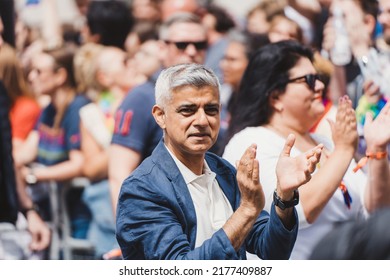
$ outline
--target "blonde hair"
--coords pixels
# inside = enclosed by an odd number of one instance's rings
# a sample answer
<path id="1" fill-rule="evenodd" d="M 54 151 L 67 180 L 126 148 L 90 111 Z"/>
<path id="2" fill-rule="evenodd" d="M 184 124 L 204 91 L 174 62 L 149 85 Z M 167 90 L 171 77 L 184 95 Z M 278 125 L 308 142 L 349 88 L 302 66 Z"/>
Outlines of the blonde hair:
<path id="1" fill-rule="evenodd" d="M 80 47 L 76 53 L 74 59 L 74 68 L 75 78 L 77 85 L 77 91 L 85 94 L 90 98 L 94 100 L 97 94 L 103 89 L 96 79 L 97 62 L 97 58 L 101 51 L 103 50 L 104 46 L 94 43 L 87 43 Z"/>

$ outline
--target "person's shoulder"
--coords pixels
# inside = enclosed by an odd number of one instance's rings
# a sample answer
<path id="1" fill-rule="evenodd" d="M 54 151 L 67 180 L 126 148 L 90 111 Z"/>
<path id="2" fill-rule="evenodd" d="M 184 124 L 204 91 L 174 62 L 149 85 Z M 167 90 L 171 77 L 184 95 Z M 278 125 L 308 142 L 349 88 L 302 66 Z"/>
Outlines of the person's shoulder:
<path id="1" fill-rule="evenodd" d="M 79 108 L 80 108 L 92 102 L 91 101 L 91 100 L 85 96 L 83 95 L 76 95 L 72 102 L 70 106 L 72 107 Z"/>
<path id="2" fill-rule="evenodd" d="M 162 70 L 157 70 L 149 79 L 143 83 L 132 88 L 127 94 L 122 103 L 122 105 L 125 105 L 136 101 L 137 100 L 143 100 L 146 98 L 153 101 L 154 103 L 155 93 L 155 84 L 158 76 L 161 71 Z"/>
<path id="3" fill-rule="evenodd" d="M 125 100 L 130 100 L 139 96 L 145 96 L 153 95 L 154 97 L 155 88 L 155 84 L 149 80 L 135 87 L 129 91 L 125 98 Z"/>
<path id="4" fill-rule="evenodd" d="M 96 112 L 96 111 L 100 110 L 98 105 L 96 103 L 92 102 L 90 103 L 88 103 L 85 105 L 80 109 L 80 114 L 88 114 L 92 113 L 91 114 Z"/>
<path id="5" fill-rule="evenodd" d="M 225 150 L 223 157 L 225 158 L 225 153 L 234 153 L 238 152 L 240 154 L 248 147 L 255 142 L 259 146 L 263 146 L 267 144 L 269 137 L 269 130 L 263 127 L 259 126 L 257 127 L 247 127 L 233 135 L 233 136 L 226 145 Z"/>
<path id="6" fill-rule="evenodd" d="M 147 81 L 133 88 L 129 93 L 132 94 L 147 94 L 151 92 L 151 89 L 154 93 L 154 88 L 155 84 L 152 81 L 148 80 Z"/>
<path id="7" fill-rule="evenodd" d="M 126 96 L 123 100 L 118 109 L 126 110 L 130 108 L 141 108 L 146 106 L 147 105 L 154 105 L 155 101 L 155 94 L 154 85 L 148 82 L 145 82 L 145 83 L 138 86 L 132 89 Z"/>
<path id="8" fill-rule="evenodd" d="M 164 181 L 169 182 L 169 181 L 164 171 L 160 166 L 156 160 L 155 161 L 151 155 L 141 162 L 139 166 L 124 180 L 122 188 L 128 192 L 137 192 L 142 189 L 146 188 L 150 191 L 154 192 L 160 192 L 165 186 Z"/>
<path id="9" fill-rule="evenodd" d="M 261 126 L 256 126 L 258 127 L 247 127 L 238 132 L 231 138 L 235 140 L 235 141 L 242 140 L 246 139 L 251 140 L 252 137 L 257 137 L 254 139 L 259 139 L 258 136 L 260 135 L 264 135 L 268 134 L 268 129 Z"/>
<path id="10" fill-rule="evenodd" d="M 80 112 L 81 108 L 92 102 L 86 97 L 81 95 L 77 95 L 73 100 L 67 109 L 66 113 L 64 117 L 64 121 L 68 122 L 66 123 L 77 121 L 78 123 L 78 119 L 80 118 Z"/>
<path id="11" fill-rule="evenodd" d="M 41 112 L 41 108 L 36 100 L 32 98 L 24 96 L 20 96 L 22 97 L 17 98 L 12 109 L 13 111 L 17 111 L 22 113 L 33 114 L 38 114 Z"/>
<path id="12" fill-rule="evenodd" d="M 31 108 L 40 108 L 38 103 L 34 98 L 26 96 L 21 96 L 16 99 L 15 104 L 19 104 Z"/>

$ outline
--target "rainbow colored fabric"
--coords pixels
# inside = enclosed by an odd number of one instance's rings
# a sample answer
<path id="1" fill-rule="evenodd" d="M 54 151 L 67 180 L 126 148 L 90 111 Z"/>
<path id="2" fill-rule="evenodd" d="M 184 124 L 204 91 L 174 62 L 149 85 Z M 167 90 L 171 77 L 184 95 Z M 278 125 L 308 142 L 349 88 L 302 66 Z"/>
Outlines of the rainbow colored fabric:
<path id="1" fill-rule="evenodd" d="M 362 125 L 364 125 L 366 113 L 369 112 L 373 113 L 374 120 L 376 117 L 385 105 L 387 101 L 387 99 L 382 96 L 378 102 L 374 104 L 368 102 L 366 96 L 363 95 L 359 100 L 356 110 L 357 121 Z"/>

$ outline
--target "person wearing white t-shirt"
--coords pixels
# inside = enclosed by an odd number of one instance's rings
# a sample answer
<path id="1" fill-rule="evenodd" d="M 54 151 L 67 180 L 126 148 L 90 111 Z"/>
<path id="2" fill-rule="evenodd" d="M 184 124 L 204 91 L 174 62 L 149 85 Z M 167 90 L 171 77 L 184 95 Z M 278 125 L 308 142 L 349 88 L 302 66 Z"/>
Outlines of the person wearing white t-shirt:
<path id="1" fill-rule="evenodd" d="M 316 171 L 309 182 L 299 187 L 300 201 L 296 208 L 298 213 L 299 221 L 298 236 L 292 254 L 291 259 L 308 259 L 315 244 L 329 233 L 336 224 L 363 218 L 379 209 L 390 205 L 390 173 L 387 158 L 387 146 L 390 141 L 390 104 L 387 104 L 375 120 L 368 114 L 364 132 L 367 143 L 367 166 L 369 171 L 367 176 L 360 169 L 365 162 L 356 163 L 353 158 L 357 145 L 358 136 L 356 119 L 351 100 L 347 97 L 342 97 L 339 102 L 335 122 L 330 121 L 333 143 L 329 139 L 309 132 L 310 129 L 323 114 L 324 106 L 321 99 L 324 85 L 320 80 L 313 65 L 313 54 L 310 49 L 295 41 L 284 41 L 267 45 L 256 52 L 250 62 L 243 77 L 235 106 L 232 110 L 232 119 L 230 125 L 230 139 L 222 156 L 233 164 L 247 143 L 255 142 L 258 147 L 257 158 L 260 164 L 260 181 L 264 189 L 265 197 L 265 209 L 269 210 L 275 188 L 275 171 L 278 153 L 288 135 L 292 133 L 296 136 L 296 141 L 290 155 L 296 156 L 320 143 L 324 144 L 324 151 Z"/>

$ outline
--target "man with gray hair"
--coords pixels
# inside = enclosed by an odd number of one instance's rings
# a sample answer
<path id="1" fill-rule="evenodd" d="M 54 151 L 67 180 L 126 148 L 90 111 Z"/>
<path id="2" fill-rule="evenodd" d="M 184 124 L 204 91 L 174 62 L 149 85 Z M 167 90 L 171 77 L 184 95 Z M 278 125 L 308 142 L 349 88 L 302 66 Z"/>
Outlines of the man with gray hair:
<path id="1" fill-rule="evenodd" d="M 113 207 L 115 213 L 120 187 L 124 179 L 148 156 L 149 156 L 162 137 L 162 132 L 159 126 L 155 122 L 151 114 L 152 107 L 155 103 L 154 90 L 155 82 L 161 70 L 160 69 L 150 77 L 148 81 L 130 91 L 118 109 L 115 116 L 115 128 L 109 152 L 109 177 Z M 199 18 L 193 14 L 187 13 L 180 13 L 174 15 L 164 22 L 159 30 L 160 48 L 160 58 L 164 68 L 182 63 L 203 63 L 207 47 L 206 31 Z"/>
<path id="2" fill-rule="evenodd" d="M 163 131 L 163 138 L 151 154 L 123 183 L 120 194 L 117 212 L 117 239 L 125 259 L 246 259 L 246 250 L 257 255 L 263 259 L 288 259 L 295 243 L 297 232 L 297 216 L 294 206 L 283 209 L 273 206 L 270 214 L 262 210 L 265 203 L 262 187 L 259 182 L 259 163 L 256 159 L 256 145 L 250 145 L 237 165 L 237 170 L 226 161 L 218 156 L 208 152 L 217 139 L 220 125 L 220 106 L 219 82 L 214 73 L 203 65 L 195 64 L 181 64 L 163 70 L 156 83 L 156 104 L 152 110 L 155 121 Z M 282 198 L 299 200 L 297 188 L 309 180 L 321 153 L 321 149 L 317 147 L 296 158 L 291 158 L 289 154 L 294 142 L 294 136 L 287 139 L 277 165 L 278 183 L 276 187 Z"/>

